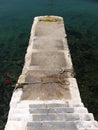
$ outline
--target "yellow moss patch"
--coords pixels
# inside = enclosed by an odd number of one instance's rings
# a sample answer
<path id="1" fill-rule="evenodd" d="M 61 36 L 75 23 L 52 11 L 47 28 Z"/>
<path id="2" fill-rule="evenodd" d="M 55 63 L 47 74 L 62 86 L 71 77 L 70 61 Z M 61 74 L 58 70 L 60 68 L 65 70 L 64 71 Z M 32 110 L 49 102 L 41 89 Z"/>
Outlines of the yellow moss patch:
<path id="1" fill-rule="evenodd" d="M 56 22 L 61 20 L 59 18 L 49 17 L 45 17 L 43 18 L 39 21 L 50 22 Z"/>

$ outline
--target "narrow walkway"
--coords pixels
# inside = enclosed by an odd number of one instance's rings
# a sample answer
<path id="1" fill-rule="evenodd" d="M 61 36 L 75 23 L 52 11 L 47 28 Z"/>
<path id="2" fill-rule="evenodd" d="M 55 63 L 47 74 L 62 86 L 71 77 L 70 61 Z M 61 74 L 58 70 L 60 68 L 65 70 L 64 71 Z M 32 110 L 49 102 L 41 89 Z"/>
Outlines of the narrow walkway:
<path id="1" fill-rule="evenodd" d="M 70 69 L 72 72 L 72 67 L 71 63 L 68 63 L 71 61 L 67 61 L 66 57 L 66 53 L 68 54 L 67 40 L 66 42 L 65 39 L 65 32 L 63 24 L 63 20 L 57 18 L 54 19 L 57 20 L 58 21 L 52 21 L 54 18 L 43 18 L 45 19 L 40 19 L 37 23 L 37 24 L 35 28 L 35 38 L 31 43 L 30 41 L 32 52 L 30 59 L 30 66 L 29 66 L 31 69 L 27 71 L 25 79 L 25 82 L 28 83 L 28 84 L 24 86 L 22 100 L 30 100 L 34 99 L 47 100 L 59 99 L 59 100 L 63 98 L 68 99 L 70 98 L 69 85 L 70 84 L 68 80 L 66 79 L 69 77 L 67 73 L 64 71 L 68 71 Z M 33 38 L 32 34 L 31 36 L 31 40 Z"/>
<path id="2" fill-rule="evenodd" d="M 89 111 L 85 108 L 81 100 L 76 80 L 74 77 L 73 66 L 71 60 L 70 52 L 68 47 L 64 25 L 62 17 L 50 16 L 44 16 L 46 17 L 40 16 L 42 17 L 36 17 L 33 24 L 32 28 L 31 33 L 29 44 L 25 58 L 25 62 L 23 70 L 20 76 L 11 100 L 10 105 L 10 109 L 8 119 L 5 130 L 98 130 L 98 122 L 94 120 L 93 114 L 87 112 Z"/>

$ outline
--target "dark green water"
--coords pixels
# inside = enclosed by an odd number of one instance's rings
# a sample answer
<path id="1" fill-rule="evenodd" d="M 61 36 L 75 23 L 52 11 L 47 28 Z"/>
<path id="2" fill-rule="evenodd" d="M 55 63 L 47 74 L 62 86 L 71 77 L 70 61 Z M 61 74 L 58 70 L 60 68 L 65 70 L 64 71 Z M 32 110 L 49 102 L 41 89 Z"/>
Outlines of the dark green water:
<path id="1" fill-rule="evenodd" d="M 8 56 L 10 50 L 13 50 L 11 54 L 12 56 L 10 57 L 13 57 L 13 55 L 18 55 L 17 52 L 20 48 L 27 45 L 29 39 L 29 35 L 34 16 L 45 15 L 58 15 L 63 17 L 65 22 L 65 25 L 68 30 L 74 30 L 82 33 L 82 35 L 88 35 L 88 33 L 94 37 L 97 36 L 98 32 L 98 3 L 94 0 L 61 0 L 63 1 L 57 0 L 27 0 L 0 0 L 0 47 L 1 51 L 0 54 L 2 55 L 1 58 L 1 62 L 4 62 L 4 57 L 5 57 L 10 60 L 11 60 L 14 58 L 10 59 Z M 6 71 L 7 67 L 0 71 Z M 0 67 L 1 68 L 4 63 L 2 63 Z M 21 49 L 19 52 L 22 51 Z M 1 54 L 4 53 L 3 55 Z M 22 55 L 21 53 L 19 54 Z M 24 45 L 23 43 L 24 41 Z"/>
<path id="2" fill-rule="evenodd" d="M 98 19 L 98 3 L 93 0 L 61 0 L 63 1 L 57 0 L 27 0 L 29 1 L 23 0 L 0 0 L 0 42 L 7 42 L 8 39 L 12 37 L 16 37 L 21 33 L 29 31 L 30 32 L 31 25 L 34 17 L 36 16 L 43 15 L 49 15 L 53 14 L 54 15 L 58 15 L 64 17 L 65 22 L 65 26 L 80 30 L 84 30 L 85 33 L 85 29 L 88 29 L 93 31 L 93 33 L 97 33 L 95 32 L 98 31 L 98 23 L 97 25 Z"/>
<path id="3" fill-rule="evenodd" d="M 68 41 L 72 56 L 75 70 L 81 94 L 83 101 L 85 104 L 89 109 L 89 111 L 94 113 L 97 120 L 98 120 L 98 94 L 97 96 L 98 88 L 98 2 L 95 1 L 97 0 L 27 0 L 0 0 L 0 80 L 1 78 L 0 85 L 0 113 L 1 117 L 0 122 L 0 130 L 3 130 L 6 120 L 8 110 L 8 106 L 12 91 L 11 85 L 15 83 L 17 79 L 21 72 L 22 67 L 24 62 L 24 57 L 26 49 L 28 44 L 32 23 L 35 16 L 46 15 L 56 15 L 61 16 L 64 18 L 65 26 L 68 36 Z M 5 77 L 4 72 L 9 71 L 14 78 L 10 79 L 12 80 L 12 84 L 10 85 L 6 85 L 5 80 L 10 77 Z"/>

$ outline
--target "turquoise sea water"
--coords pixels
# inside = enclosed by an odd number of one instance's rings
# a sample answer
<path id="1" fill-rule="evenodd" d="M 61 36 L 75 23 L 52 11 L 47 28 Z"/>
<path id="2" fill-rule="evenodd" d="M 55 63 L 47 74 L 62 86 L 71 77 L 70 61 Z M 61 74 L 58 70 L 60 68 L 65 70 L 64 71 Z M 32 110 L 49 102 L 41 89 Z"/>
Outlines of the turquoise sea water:
<path id="1" fill-rule="evenodd" d="M 3 125 L 2 127 L 3 122 L 6 122 L 6 118 L 7 116 L 4 117 L 5 112 L 8 111 L 8 107 L 7 109 L 9 103 L 7 99 L 9 96 L 6 91 L 5 86 L 7 86 L 4 82 L 6 78 L 4 76 L 4 72 L 9 71 L 14 78 L 15 76 L 15 81 L 16 83 L 17 79 L 21 72 L 24 61 L 24 57 L 26 49 L 28 44 L 32 23 L 35 16 L 48 15 L 55 15 L 62 16 L 64 19 L 65 26 L 68 36 L 69 42 L 72 52 L 73 61 L 76 67 L 77 77 L 79 81 L 80 90 L 83 96 L 82 96 L 84 101 L 86 105 L 92 113 L 93 112 L 98 113 L 98 105 L 98 98 L 97 94 L 95 94 L 98 89 L 98 86 L 97 89 L 98 84 L 97 80 L 98 76 L 98 42 L 98 2 L 95 1 L 97 0 L 0 0 L 0 77 L 1 81 L 0 86 L 0 94 L 3 93 L 0 96 L 0 101 L 2 101 L 2 103 L 0 107 L 1 112 L 3 108 L 3 112 L 0 113 L 1 117 L 0 124 L 0 130 L 5 126 Z M 89 87 L 95 84 L 95 90 Z M 98 114 L 96 114 L 96 119 L 98 119 Z M 84 66 L 86 66 L 84 69 L 80 69 Z M 96 101 L 92 100 L 96 97 Z M 94 94 L 90 92 L 94 91 Z M 86 51 L 86 50 L 86 49 L 90 51 Z M 87 58 L 89 58 L 89 62 L 88 60 Z M 9 92 L 9 88 L 7 88 L 8 90 Z M 90 48 L 91 50 L 88 49 Z M 78 51 L 75 50 L 80 50 Z M 93 54 L 93 59 L 92 57 Z M 75 62 L 77 61 L 78 63 Z"/>

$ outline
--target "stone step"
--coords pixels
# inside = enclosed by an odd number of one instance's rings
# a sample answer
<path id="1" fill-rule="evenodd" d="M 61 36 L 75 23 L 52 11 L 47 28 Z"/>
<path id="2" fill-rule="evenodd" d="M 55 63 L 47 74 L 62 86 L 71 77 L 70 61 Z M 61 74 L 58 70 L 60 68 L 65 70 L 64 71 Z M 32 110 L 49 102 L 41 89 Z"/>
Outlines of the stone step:
<path id="1" fill-rule="evenodd" d="M 69 102 L 62 103 L 62 101 L 32 101 L 34 102 L 30 101 L 26 101 L 22 102 L 18 104 L 17 103 L 17 108 L 22 109 L 35 108 L 49 108 L 62 107 L 69 107 L 67 108 L 72 107 L 79 109 L 77 108 L 84 108 L 84 107 L 83 103 L 82 103 L 75 105 L 73 103 L 73 105 Z"/>
<path id="2" fill-rule="evenodd" d="M 33 116 L 33 121 L 65 121 L 65 116 L 62 114 L 57 115 L 55 114 L 51 114 L 47 115 L 33 115 L 32 118 Z"/>
<path id="3" fill-rule="evenodd" d="M 33 113 L 31 112 L 38 113 L 45 113 L 49 112 L 52 113 L 49 111 L 58 111 L 62 110 L 60 111 L 64 110 L 69 113 L 74 111 L 72 110 L 75 108 L 71 107 L 66 107 L 66 105 L 65 104 L 59 105 L 61 104 L 40 104 L 42 105 L 38 104 L 31 104 L 26 107 L 22 106 L 19 106 L 13 109 L 12 107 L 12 112 L 14 113 L 18 112 L 16 113 L 31 113 L 29 112 Z"/>
<path id="4" fill-rule="evenodd" d="M 61 107 L 57 108 L 59 107 L 55 108 L 51 108 L 47 109 L 42 109 L 38 108 L 40 109 L 33 108 L 35 109 L 31 108 L 33 109 L 29 109 L 30 113 L 73 113 L 74 112 L 74 108 L 70 108 L 66 107 L 62 108 L 64 107 L 60 108 Z"/>
<path id="5" fill-rule="evenodd" d="M 90 128 L 94 129 L 97 128 L 98 130 L 98 122 L 93 120 L 94 121 L 84 121 L 80 120 L 82 121 L 76 123 L 77 125 L 77 129 L 80 130 L 81 128 L 84 129 Z"/>
<path id="6" fill-rule="evenodd" d="M 17 111 L 11 114 L 13 115 L 9 116 L 9 120 L 14 120 L 18 121 L 23 120 L 32 120 L 33 118 L 33 121 L 52 121 L 50 120 L 55 121 L 62 120 L 66 121 L 70 121 L 83 120 L 87 121 L 94 120 L 93 114 L 91 113 L 86 113 L 88 114 L 82 113 L 36 113 L 30 114 L 29 112 L 27 113 L 26 111 L 22 111 L 22 109 L 19 113 L 19 110 Z"/>
<path id="7" fill-rule="evenodd" d="M 42 109 L 38 108 L 37 109 L 35 108 L 31 108 L 29 109 L 30 113 L 88 113 L 88 112 L 87 108 L 81 107 L 74 107 L 76 108 L 70 107 L 57 107 L 53 108 L 45 108 L 47 109 L 41 108 Z"/>
<path id="8" fill-rule="evenodd" d="M 88 113 L 87 109 L 85 108 L 78 108 L 80 107 L 76 108 L 66 107 L 62 107 L 48 108 L 43 108 L 43 105 L 41 109 L 40 105 L 38 109 L 37 107 L 39 106 L 36 107 L 35 105 L 35 108 L 29 107 L 31 108 L 25 108 L 23 109 L 17 108 L 13 110 L 13 113 L 29 113 L 27 114 L 32 113 L 41 113 L 39 114 L 43 113 L 41 114 L 46 113 L 85 113 L 83 114 Z"/>
<path id="9" fill-rule="evenodd" d="M 69 104 L 58 104 L 54 103 L 56 104 L 30 104 L 29 107 L 32 108 L 49 108 L 62 107 L 69 107 Z"/>
<path id="10" fill-rule="evenodd" d="M 74 107 L 74 112 L 77 113 L 88 113 L 88 112 L 87 108 L 83 107 Z"/>
<path id="11" fill-rule="evenodd" d="M 94 121 L 94 117 L 92 113 L 78 113 L 80 118 L 80 120 L 89 121 Z"/>
<path id="12" fill-rule="evenodd" d="M 74 122 L 47 122 L 41 123 L 29 122 L 27 125 L 27 129 L 25 130 L 76 130 L 76 126 L 75 126 Z"/>
<path id="13" fill-rule="evenodd" d="M 32 100 L 34 101 L 28 100 L 23 100 L 25 101 L 21 101 L 21 102 L 17 104 L 17 108 L 21 108 L 24 109 L 29 107 L 40 108 L 46 108 L 46 106 L 47 106 L 51 107 L 49 106 L 56 107 L 61 107 L 59 106 L 69 107 L 71 103 L 70 102 L 70 101 L 56 100 L 47 100 L 49 101 L 45 100 L 47 101 L 39 100 Z M 52 74 L 54 74 L 53 71 Z M 31 72 L 31 71 L 30 70 L 30 72 Z M 33 71 L 32 72 L 33 74 Z M 36 73 L 37 73 L 37 72 L 36 71 Z M 41 75 L 42 75 L 42 74 L 41 73 Z"/>
<path id="14" fill-rule="evenodd" d="M 66 114 L 50 114 L 46 115 L 44 114 L 40 115 L 36 114 L 36 116 L 34 113 L 33 117 L 33 121 L 80 121 L 78 120 L 91 121 L 92 120 L 93 122 L 94 119 L 92 114 L 83 114 L 85 115 L 81 114 L 74 114 L 68 113 Z"/>
<path id="15" fill-rule="evenodd" d="M 63 122 L 59 121 L 57 122 L 49 121 L 51 122 L 47 121 L 48 122 L 31 122 L 27 123 L 27 129 L 25 130 L 98 130 L 98 126 L 96 125 L 96 121 L 82 121 L 82 122 L 85 126 L 84 128 L 83 125 L 81 127 L 77 127 L 77 124 L 81 123 L 81 121 L 75 121 L 77 122 L 73 121 L 61 121 Z"/>

